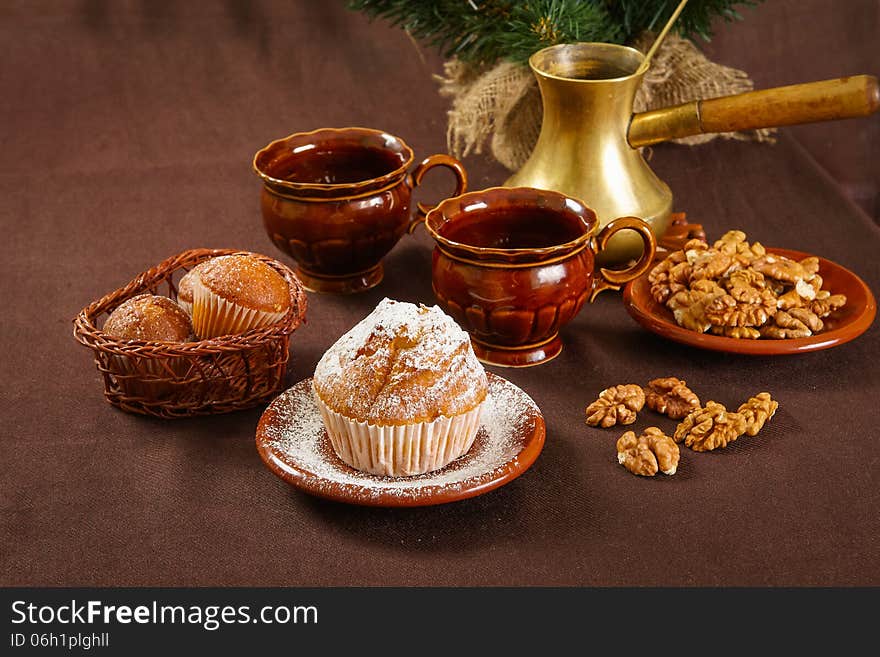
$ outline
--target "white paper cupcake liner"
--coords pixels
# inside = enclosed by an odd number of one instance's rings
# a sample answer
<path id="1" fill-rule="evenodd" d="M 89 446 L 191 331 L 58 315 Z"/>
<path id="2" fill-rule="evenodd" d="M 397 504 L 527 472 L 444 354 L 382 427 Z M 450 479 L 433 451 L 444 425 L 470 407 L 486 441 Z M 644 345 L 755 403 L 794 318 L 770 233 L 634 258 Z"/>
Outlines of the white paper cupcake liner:
<path id="1" fill-rule="evenodd" d="M 192 315 L 192 309 L 193 305 L 192 302 L 183 300 L 178 297 L 177 300 L 178 305 L 191 317 Z"/>
<path id="2" fill-rule="evenodd" d="M 243 333 L 250 329 L 264 326 L 274 323 L 284 316 L 285 312 L 269 312 L 246 308 L 230 302 L 215 294 L 196 279 L 193 283 L 193 302 L 191 312 L 194 333 L 199 337 L 204 339 L 218 336 Z"/>
<path id="3" fill-rule="evenodd" d="M 340 459 L 355 469 L 377 475 L 397 477 L 418 475 L 439 469 L 466 453 L 472 446 L 480 425 L 480 417 L 485 401 L 466 413 L 451 417 L 442 416 L 433 421 L 412 424 L 380 426 L 358 421 L 347 417 L 329 408 L 313 390 L 314 396 L 333 448 Z"/>

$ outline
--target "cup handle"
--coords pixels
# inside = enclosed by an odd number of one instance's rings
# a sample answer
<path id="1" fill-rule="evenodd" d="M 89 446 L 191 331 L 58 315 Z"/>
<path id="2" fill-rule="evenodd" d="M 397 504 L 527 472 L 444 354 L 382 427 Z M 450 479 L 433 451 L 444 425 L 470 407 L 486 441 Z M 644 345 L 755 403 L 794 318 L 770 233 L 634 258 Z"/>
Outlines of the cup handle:
<path id="1" fill-rule="evenodd" d="M 607 224 L 590 242 L 590 247 L 594 255 L 598 255 L 607 245 L 612 236 L 618 231 L 627 229 L 634 230 L 640 234 L 644 244 L 642 256 L 635 264 L 624 270 L 599 269 L 598 276 L 594 276 L 590 299 L 591 303 L 600 292 L 607 289 L 619 290 L 620 286 L 640 276 L 651 266 L 656 249 L 656 240 L 649 225 L 641 219 L 630 216 L 615 219 Z"/>
<path id="2" fill-rule="evenodd" d="M 446 167 L 452 171 L 456 179 L 456 189 L 449 197 L 461 195 L 467 191 L 467 176 L 464 166 L 458 159 L 446 154 L 435 154 L 424 159 L 415 169 L 412 174 L 413 187 L 418 186 L 429 169 L 438 166 Z M 419 224 L 425 220 L 427 213 L 437 205 L 429 206 L 422 203 L 417 203 L 417 216 L 409 223 L 408 232 L 412 233 Z"/>

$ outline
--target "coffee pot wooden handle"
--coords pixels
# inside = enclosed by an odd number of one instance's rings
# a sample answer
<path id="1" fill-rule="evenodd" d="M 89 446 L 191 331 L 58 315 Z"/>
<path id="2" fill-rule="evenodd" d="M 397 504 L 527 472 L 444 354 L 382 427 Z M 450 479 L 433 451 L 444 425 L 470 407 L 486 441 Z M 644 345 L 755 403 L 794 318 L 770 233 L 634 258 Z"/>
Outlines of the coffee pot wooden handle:
<path id="1" fill-rule="evenodd" d="M 880 108 L 880 86 L 876 77 L 871 75 L 858 75 L 835 79 L 787 86 L 692 102 L 633 115 L 628 134 L 629 145 L 639 147 L 697 134 L 725 132 L 782 126 L 821 121 L 868 116 Z"/>

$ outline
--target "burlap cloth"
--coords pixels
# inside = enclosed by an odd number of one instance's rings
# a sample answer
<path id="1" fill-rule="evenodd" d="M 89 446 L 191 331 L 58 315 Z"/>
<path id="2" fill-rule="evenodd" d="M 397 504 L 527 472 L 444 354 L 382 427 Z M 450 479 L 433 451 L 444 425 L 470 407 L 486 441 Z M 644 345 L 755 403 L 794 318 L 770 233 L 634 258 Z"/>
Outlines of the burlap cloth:
<path id="1" fill-rule="evenodd" d="M 541 99 L 536 80 L 529 66 L 503 61 L 487 68 L 477 68 L 454 58 L 444 63 L 444 76 L 438 76 L 441 95 L 452 97 L 452 107 L 448 113 L 447 141 L 450 152 L 459 157 L 481 152 L 491 134 L 491 154 L 503 165 L 512 171 L 518 169 L 525 163 L 537 140 L 541 125 L 542 111 Z M 755 86 L 746 72 L 710 61 L 688 40 L 670 33 L 656 54 L 634 101 L 634 111 L 638 112 L 675 105 L 695 100 L 735 94 L 752 90 Z M 773 129 L 761 129 L 756 131 L 694 135 L 676 141 L 691 145 L 703 143 L 719 137 L 735 139 L 773 140 Z M 645 32 L 632 45 L 645 53 L 655 37 Z"/>

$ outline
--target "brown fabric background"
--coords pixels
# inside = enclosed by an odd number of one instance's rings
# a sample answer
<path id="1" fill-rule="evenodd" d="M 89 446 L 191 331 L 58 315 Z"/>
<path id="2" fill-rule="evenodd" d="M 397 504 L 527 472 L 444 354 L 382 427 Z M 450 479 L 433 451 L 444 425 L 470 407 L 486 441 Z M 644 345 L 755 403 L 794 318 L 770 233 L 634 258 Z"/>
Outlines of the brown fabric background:
<path id="1" fill-rule="evenodd" d="M 848 0 L 842 3 L 831 0 L 766 0 L 755 9 L 742 9 L 743 22 L 723 24 L 710 43 L 699 43 L 707 56 L 748 72 L 759 89 L 863 73 L 880 74 L 880 49 L 877 45 L 877 36 L 880 32 L 880 0 Z M 850 120 L 791 127 L 787 129 L 836 180 L 842 191 L 857 203 L 880 224 L 880 158 L 877 153 L 880 142 L 880 117 L 875 116 L 867 120 Z"/>
<path id="2" fill-rule="evenodd" d="M 530 393 L 545 413 L 549 438 L 540 459 L 523 477 L 492 493 L 452 505 L 414 510 L 365 509 L 316 500 L 293 490 L 262 466 L 252 441 L 260 410 L 170 423 L 126 414 L 106 405 L 90 354 L 71 338 L 71 319 L 81 307 L 171 254 L 195 246 L 246 248 L 278 256 L 260 226 L 257 178 L 249 171 L 253 152 L 273 138 L 321 126 L 367 125 L 399 134 L 422 156 L 445 150 L 445 106 L 430 75 L 441 70 L 439 56 L 417 51 L 402 32 L 327 2 L 19 2 L 0 7 L 0 216 L 4 237 L 0 467 L 0 585 L 879 585 L 880 573 L 877 324 L 855 342 L 829 351 L 793 357 L 760 359 L 712 353 L 675 345 L 640 329 L 625 313 L 618 294 L 605 293 L 564 331 L 565 351 L 555 362 L 525 370 L 495 370 Z M 877 190 L 878 118 L 781 131 L 777 145 L 721 141 L 698 147 L 655 147 L 651 166 L 673 187 L 678 209 L 705 225 L 711 237 L 737 226 L 764 243 L 817 252 L 852 269 L 880 292 L 880 234 L 872 219 L 841 191 Z M 620 432 L 591 429 L 583 424 L 583 407 L 605 386 L 669 374 L 685 377 L 701 397 L 734 405 L 762 389 L 779 398 L 781 409 L 759 438 L 743 438 L 723 453 L 697 454 L 685 449 L 677 476 L 634 478 L 616 463 L 613 444 Z M 858 72 L 880 73 L 875 44 L 878 2 L 801 2 L 767 3 L 713 41 L 710 56 L 750 71 L 760 87 Z M 293 337 L 290 384 L 310 375 L 322 352 L 384 296 L 430 303 L 430 240 L 421 232 L 403 240 L 386 260 L 387 281 L 369 293 L 349 298 L 310 295 L 309 323 Z M 502 182 L 504 170 L 477 157 L 467 162 L 474 189 Z M 438 194 L 449 181 L 440 175 L 430 191 Z M 657 420 L 643 415 L 636 428 Z"/>

